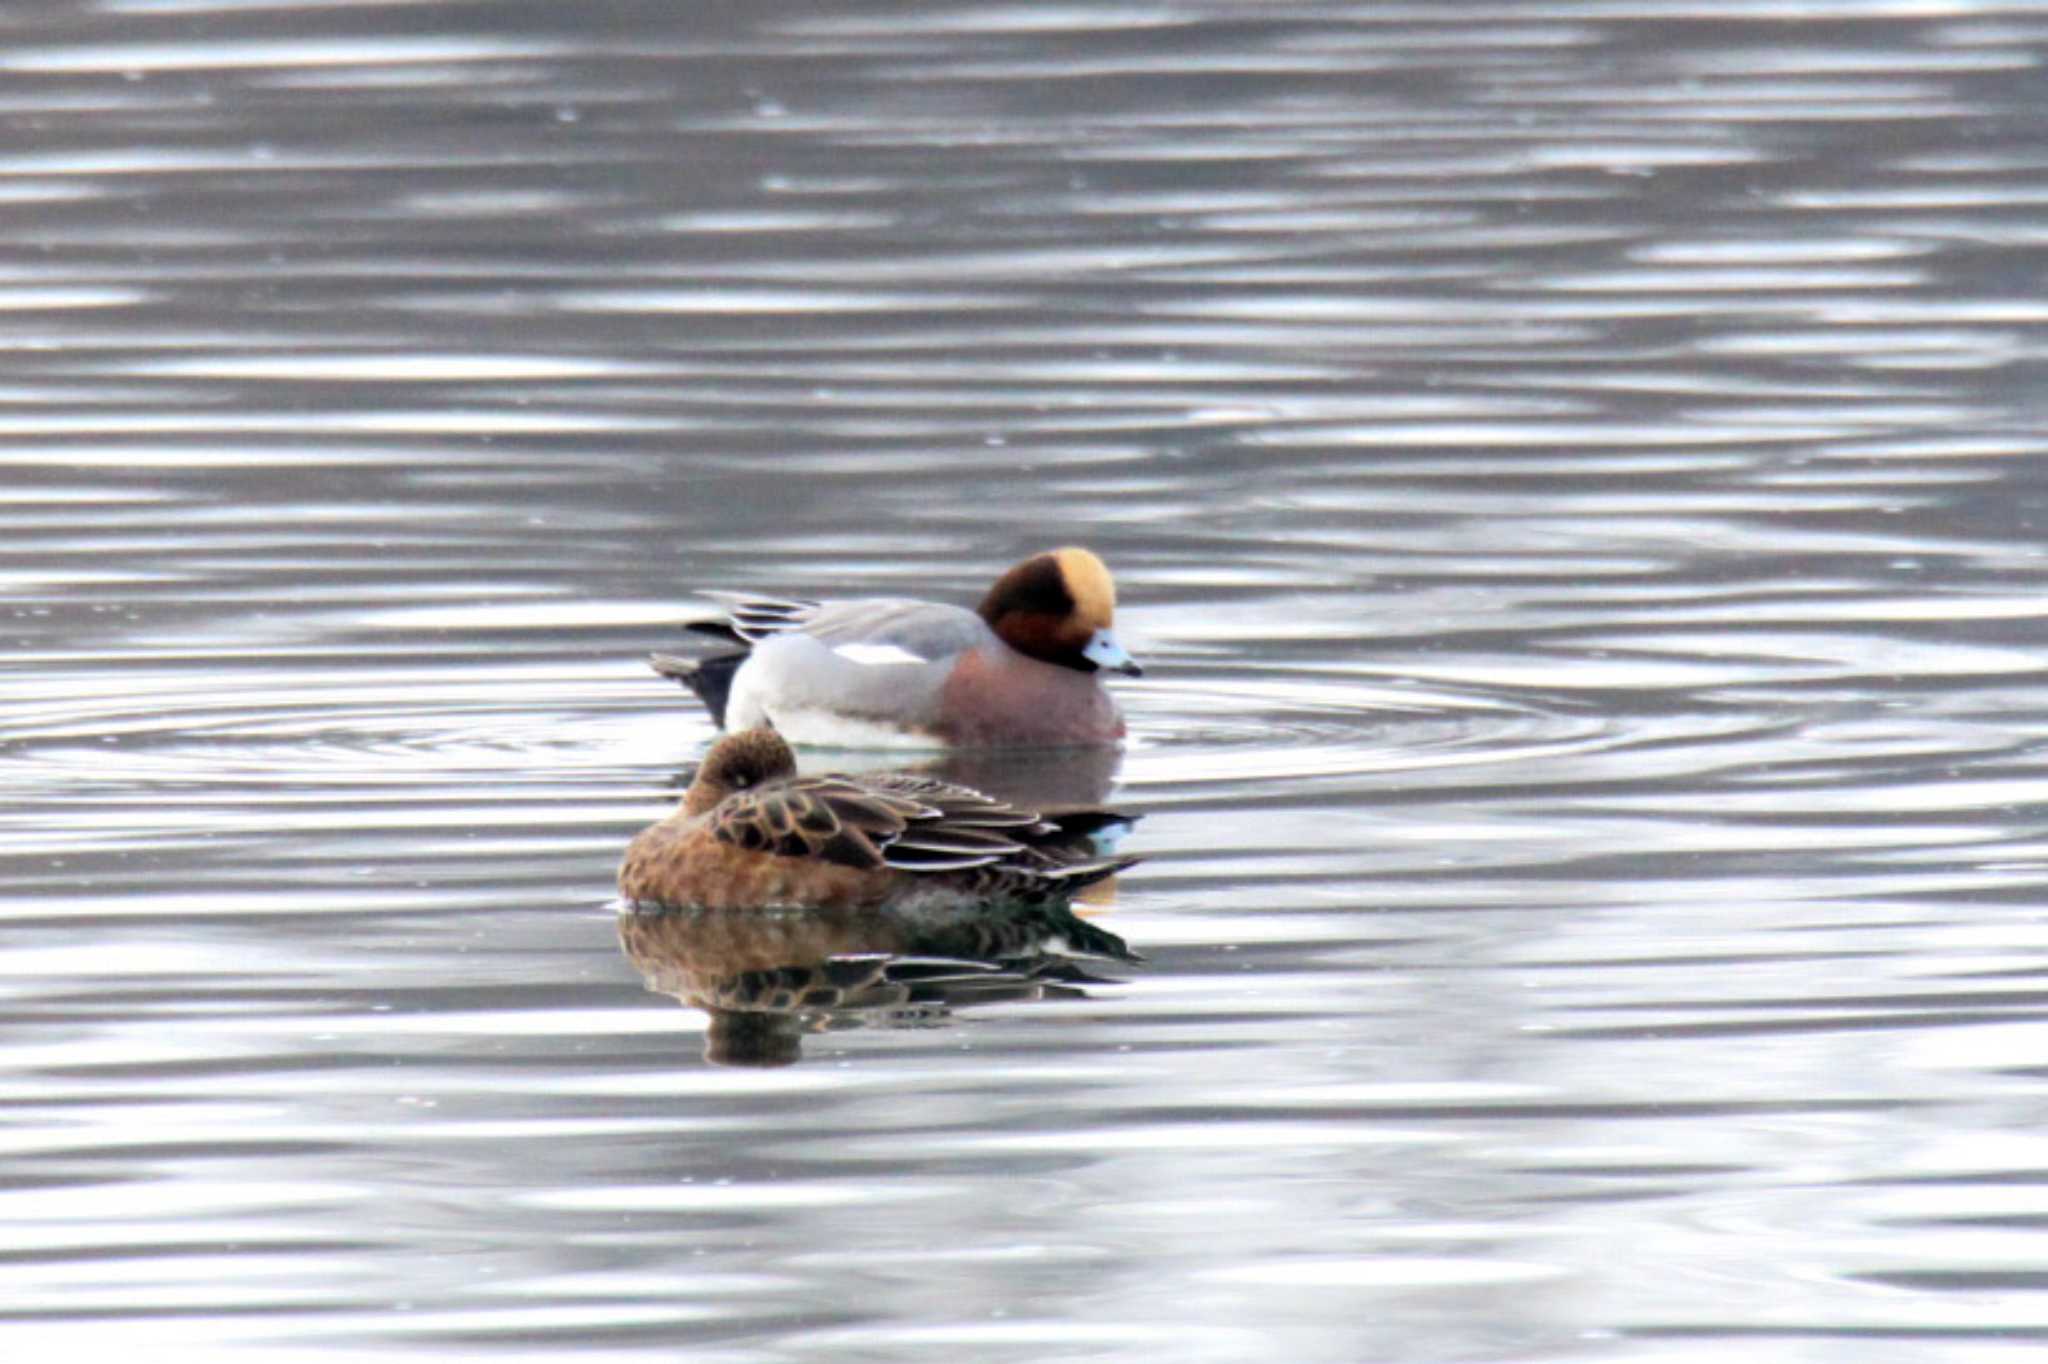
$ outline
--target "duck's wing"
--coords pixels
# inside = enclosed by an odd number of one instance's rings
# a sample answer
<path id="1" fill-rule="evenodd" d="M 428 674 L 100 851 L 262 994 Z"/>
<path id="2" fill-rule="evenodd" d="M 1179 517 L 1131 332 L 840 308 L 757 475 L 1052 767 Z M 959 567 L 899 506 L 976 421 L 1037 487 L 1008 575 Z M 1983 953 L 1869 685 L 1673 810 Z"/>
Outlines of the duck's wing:
<path id="1" fill-rule="evenodd" d="M 992 833 L 1012 847 L 1001 859 L 1006 868 L 1077 889 L 1132 866 L 1139 859 L 1115 856 L 1115 843 L 1140 817 L 1112 810 L 1089 807 L 1045 814 L 1009 805 L 977 790 L 925 775 L 892 773 L 864 776 L 864 783 L 924 802 L 941 813 L 941 820 L 926 833 L 926 826 L 913 824 L 904 837 L 941 841 L 967 834 Z"/>
<path id="2" fill-rule="evenodd" d="M 815 601 L 709 592 L 701 594 L 725 604 L 730 632 L 751 644 L 793 633 L 808 635 L 848 662 L 873 666 L 932 663 L 987 643 L 994 635 L 977 614 L 959 607 L 904 598 Z"/>
<path id="3" fill-rule="evenodd" d="M 870 789 L 918 801 L 932 811 L 929 817 L 914 821 L 882 850 L 890 866 L 919 871 L 957 871 L 1009 862 L 1028 852 L 1036 840 L 1055 831 L 1034 811 L 1013 806 L 977 790 L 920 774 L 887 773 L 864 776 L 861 782 Z"/>
<path id="4" fill-rule="evenodd" d="M 829 775 L 789 779 L 730 797 L 711 814 L 712 836 L 746 850 L 820 860 L 864 870 L 887 868 L 922 873 L 956 872 L 1008 863 L 1033 851 L 1032 840 L 1053 829 L 1031 812 L 1019 810 L 974 791 L 925 778 L 857 779 Z"/>
<path id="5" fill-rule="evenodd" d="M 894 845 L 914 822 L 936 821 L 939 811 L 909 796 L 866 787 L 845 778 L 822 776 L 781 780 L 728 798 L 709 814 L 710 836 L 744 850 L 819 861 L 862 870 L 879 870 L 890 864 L 883 850 Z"/>
<path id="6" fill-rule="evenodd" d="M 915 800 L 937 811 L 942 821 L 952 826 L 997 829 L 1039 830 L 1046 823 L 1036 811 L 1013 806 L 980 791 L 927 775 L 912 773 L 875 773 L 862 776 L 861 782 L 868 787 Z"/>
<path id="7" fill-rule="evenodd" d="M 727 613 L 727 622 L 723 628 L 739 640 L 751 644 L 780 633 L 801 629 L 824 608 L 824 603 L 813 600 L 705 590 L 697 595 L 722 603 Z M 720 628 L 714 623 L 710 634 Z"/>

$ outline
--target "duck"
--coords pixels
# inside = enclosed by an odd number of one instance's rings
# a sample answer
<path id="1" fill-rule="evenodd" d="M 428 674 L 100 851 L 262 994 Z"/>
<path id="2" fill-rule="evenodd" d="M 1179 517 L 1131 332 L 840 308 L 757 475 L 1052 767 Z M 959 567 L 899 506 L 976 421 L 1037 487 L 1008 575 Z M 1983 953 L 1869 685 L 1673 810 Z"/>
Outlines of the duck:
<path id="1" fill-rule="evenodd" d="M 841 748 L 981 748 L 1115 745 L 1127 734 L 1123 716 L 1101 681 L 1105 672 L 1138 678 L 1143 671 L 1114 634 L 1115 587 L 1108 568 L 1091 550 L 1072 545 L 1032 555 L 1002 573 L 975 608 L 903 598 L 821 600 L 704 592 L 727 607 L 724 619 L 694 622 L 686 627 L 739 648 L 701 660 L 656 653 L 651 667 L 695 692 L 722 730 L 770 725 L 794 743 Z"/>
<path id="2" fill-rule="evenodd" d="M 617 876 L 622 909 L 870 911 L 942 913 L 990 904 L 1064 906 L 1074 894 L 1133 865 L 1136 859 L 1097 852 L 1099 834 L 1132 818 L 1093 807 L 1050 815 L 1018 808 L 979 791 L 920 774 L 800 775 L 790 744 L 773 728 L 755 727 L 722 737 L 706 754 L 676 811 L 638 834 L 625 851 Z"/>

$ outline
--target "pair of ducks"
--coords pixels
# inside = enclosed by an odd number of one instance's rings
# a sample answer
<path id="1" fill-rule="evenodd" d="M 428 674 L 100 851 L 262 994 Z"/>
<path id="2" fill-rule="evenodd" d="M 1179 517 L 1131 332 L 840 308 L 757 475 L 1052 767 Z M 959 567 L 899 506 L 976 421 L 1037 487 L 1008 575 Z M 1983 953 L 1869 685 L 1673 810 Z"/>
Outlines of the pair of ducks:
<path id="1" fill-rule="evenodd" d="M 986 903 L 1063 905 L 1077 890 L 1115 874 L 1134 860 L 1097 855 L 1092 835 L 1122 817 L 1093 808 L 1046 816 L 934 778 L 903 774 L 798 776 L 789 740 L 834 746 L 1027 747 L 1110 744 L 1124 737 L 1124 721 L 1100 682 L 1101 672 L 1140 673 L 1113 633 L 1114 585 L 1099 557 L 1072 546 L 1033 556 L 1005 572 L 975 610 L 897 598 L 824 602 L 711 594 L 729 605 L 726 620 L 690 626 L 737 648 L 699 661 L 656 654 L 654 668 L 694 690 L 728 734 L 709 751 L 677 812 L 634 838 L 619 869 L 619 891 L 636 908 L 942 911 Z"/>

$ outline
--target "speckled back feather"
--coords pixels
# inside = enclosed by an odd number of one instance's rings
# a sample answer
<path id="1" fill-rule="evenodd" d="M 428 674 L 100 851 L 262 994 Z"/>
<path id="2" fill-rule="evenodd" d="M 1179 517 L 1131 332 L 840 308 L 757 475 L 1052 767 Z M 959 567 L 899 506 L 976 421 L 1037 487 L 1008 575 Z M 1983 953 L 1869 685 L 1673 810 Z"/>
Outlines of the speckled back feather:
<path id="1" fill-rule="evenodd" d="M 995 872 L 996 876 L 972 878 L 995 889 L 1020 879 L 1046 882 L 1045 889 L 1068 893 L 1128 865 L 1128 860 L 1093 858 L 1061 826 L 972 790 L 923 776 L 895 775 L 854 779 L 828 775 L 784 778 L 726 797 L 710 816 L 713 837 L 745 850 L 816 859 L 862 870 L 889 868 L 919 873 Z"/>

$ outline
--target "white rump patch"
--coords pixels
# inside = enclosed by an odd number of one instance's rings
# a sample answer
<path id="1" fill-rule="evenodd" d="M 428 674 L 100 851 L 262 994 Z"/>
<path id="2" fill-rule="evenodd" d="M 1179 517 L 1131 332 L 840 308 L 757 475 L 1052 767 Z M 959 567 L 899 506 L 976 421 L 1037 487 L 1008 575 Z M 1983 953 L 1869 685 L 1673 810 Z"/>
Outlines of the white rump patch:
<path id="1" fill-rule="evenodd" d="M 857 664 L 876 666 L 883 666 L 927 663 L 929 660 L 897 645 L 854 642 L 836 646 L 832 651 L 837 655 Z"/>

